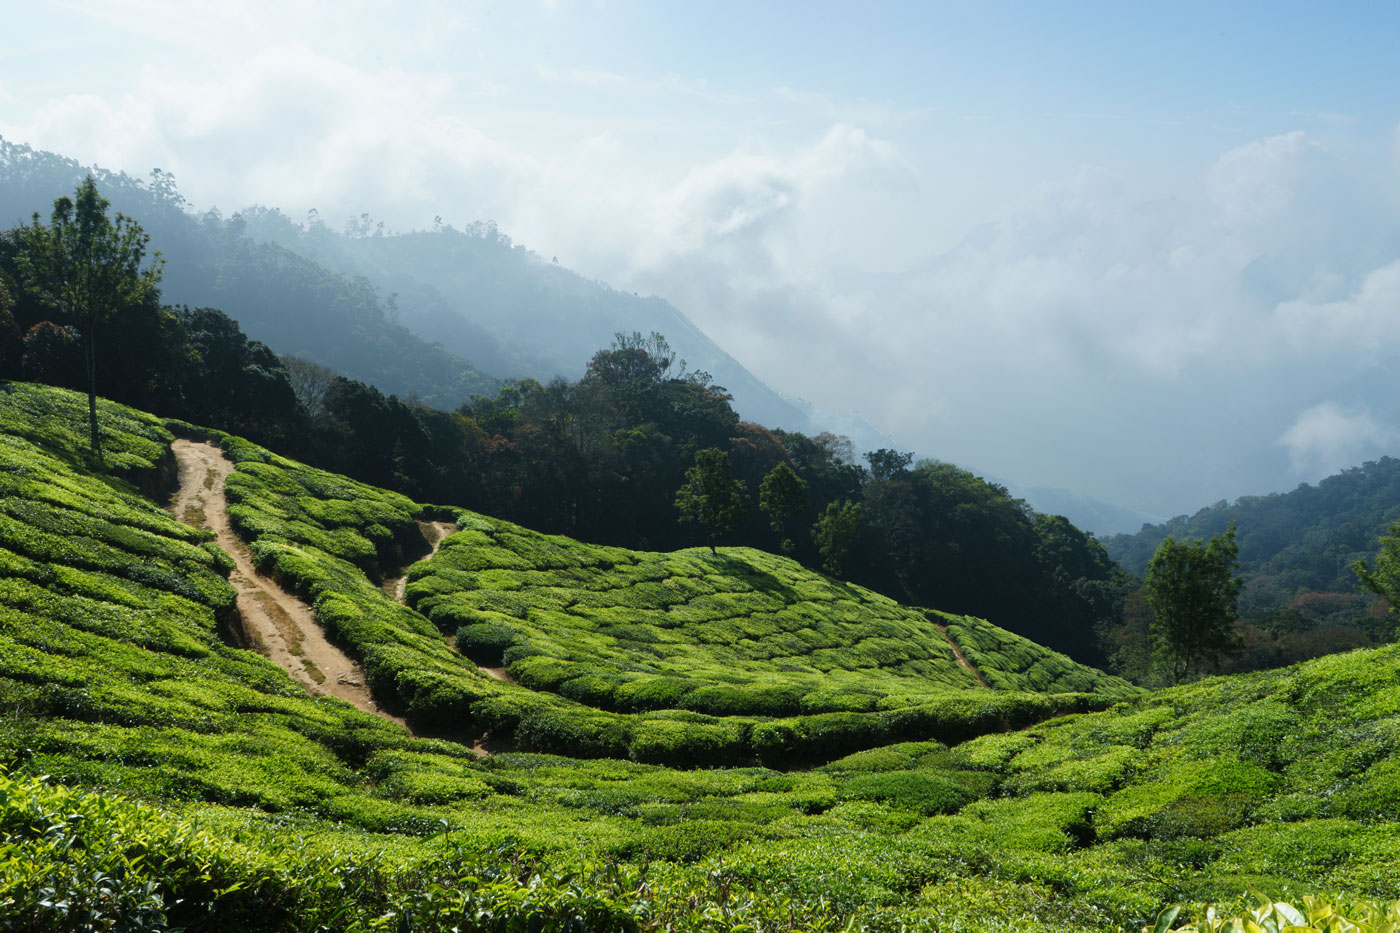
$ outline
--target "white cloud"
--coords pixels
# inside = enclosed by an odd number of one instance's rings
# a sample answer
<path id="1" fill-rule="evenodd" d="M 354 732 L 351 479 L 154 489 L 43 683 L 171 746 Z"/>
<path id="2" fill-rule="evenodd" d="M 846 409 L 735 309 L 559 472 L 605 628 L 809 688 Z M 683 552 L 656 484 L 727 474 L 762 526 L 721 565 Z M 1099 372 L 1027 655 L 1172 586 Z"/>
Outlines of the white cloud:
<path id="1" fill-rule="evenodd" d="M 1217 221 L 1228 229 L 1267 223 L 1276 219 L 1285 211 L 1294 195 L 1297 181 L 1305 156 L 1319 146 L 1301 131 L 1296 131 L 1251 142 L 1222 154 L 1211 172 L 1209 192 L 1217 213 Z"/>
<path id="2" fill-rule="evenodd" d="M 1326 408 L 1343 374 L 1400 353 L 1400 221 L 1396 221 L 1400 132 L 1364 154 L 1297 130 L 1241 142 L 1164 183 L 1146 184 L 1135 168 L 1105 163 L 1062 174 L 1040 165 L 1038 151 L 1003 156 L 1021 175 L 985 167 L 976 148 L 932 139 L 930 108 L 856 101 L 790 88 L 742 93 L 701 79 L 562 64 L 539 70 L 528 57 L 506 71 L 478 34 L 474 7 L 429 37 L 423 24 L 396 20 L 377 37 L 339 28 L 329 4 L 268 4 L 237 16 L 218 4 L 193 16 L 154 2 L 142 12 L 180 52 L 172 65 L 159 56 L 119 81 L 43 98 L 25 112 L 3 97 L 0 135 L 143 176 L 154 165 L 174 172 L 190 201 L 230 211 L 257 201 L 297 216 L 315 206 L 330 223 L 363 210 L 399 229 L 494 218 L 515 240 L 624 290 L 664 295 L 773 386 L 836 411 L 857 407 L 901 443 L 1029 484 L 1067 486 L 1168 515 L 1221 497 L 1274 489 L 1290 470 L 1393 442 L 1364 409 Z M 469 63 L 453 74 L 414 63 L 421 46 Z M 994 216 L 968 212 L 968 188 L 1017 206 Z M 1015 179 L 1061 175 L 1034 188 Z M 215 15 L 219 36 L 199 19 Z"/>
<path id="3" fill-rule="evenodd" d="M 1323 348 L 1336 348 L 1373 362 L 1400 351 L 1400 258 L 1367 274 L 1359 286 L 1343 300 L 1319 301 L 1308 298 L 1300 298 L 1279 303 L 1274 313 L 1280 331 L 1296 350 L 1316 352 Z"/>
<path id="4" fill-rule="evenodd" d="M 1347 410 L 1332 402 L 1324 402 L 1304 410 L 1277 442 L 1286 449 L 1294 472 L 1312 478 L 1317 478 L 1360 463 L 1366 457 L 1395 442 L 1397 433 L 1390 427 L 1377 422 L 1365 408 Z"/>

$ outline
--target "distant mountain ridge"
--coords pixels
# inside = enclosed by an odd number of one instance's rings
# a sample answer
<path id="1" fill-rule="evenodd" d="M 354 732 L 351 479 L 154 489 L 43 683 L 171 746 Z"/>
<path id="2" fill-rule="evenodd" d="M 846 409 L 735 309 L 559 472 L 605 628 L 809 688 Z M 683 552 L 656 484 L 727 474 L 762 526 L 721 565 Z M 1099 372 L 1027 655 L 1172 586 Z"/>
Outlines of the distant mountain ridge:
<path id="1" fill-rule="evenodd" d="M 501 377 L 577 378 L 594 352 L 609 346 L 617 333 L 661 333 L 692 371 L 706 371 L 733 395 L 735 407 L 746 420 L 809 434 L 831 429 L 818 410 L 790 402 L 739 363 L 674 306 L 658 296 L 643 297 L 612 288 L 545 259 L 513 241 L 490 224 L 472 224 L 464 231 L 448 226 L 399 234 L 348 235 L 332 231 L 324 222 L 296 223 L 277 210 L 257 208 L 242 212 L 249 236 L 282 246 L 348 276 L 364 276 L 380 294 L 391 295 L 398 321 Z"/>
<path id="2" fill-rule="evenodd" d="M 1037 511 L 1047 514 L 1060 514 L 1070 518 L 1075 525 L 1100 537 L 1134 533 L 1146 525 L 1160 523 L 1164 517 L 1092 498 L 1073 491 L 1059 488 L 1028 486 L 1011 483 L 1007 486 L 1013 494 L 1026 499 Z"/>
<path id="3" fill-rule="evenodd" d="M 1241 567 L 1245 574 L 1275 576 L 1283 590 L 1351 592 L 1357 582 L 1349 567 L 1354 560 L 1375 554 L 1378 539 L 1400 515 L 1400 459 L 1385 457 L 1328 477 L 1315 485 L 1303 484 L 1291 492 L 1242 497 L 1234 502 L 1221 501 L 1190 516 L 1182 515 L 1134 534 L 1116 535 L 1102 541 L 1111 556 L 1130 572 L 1142 574 L 1158 545 L 1168 536 L 1179 538 L 1206 538 L 1223 532 L 1232 521 L 1237 525 Z"/>

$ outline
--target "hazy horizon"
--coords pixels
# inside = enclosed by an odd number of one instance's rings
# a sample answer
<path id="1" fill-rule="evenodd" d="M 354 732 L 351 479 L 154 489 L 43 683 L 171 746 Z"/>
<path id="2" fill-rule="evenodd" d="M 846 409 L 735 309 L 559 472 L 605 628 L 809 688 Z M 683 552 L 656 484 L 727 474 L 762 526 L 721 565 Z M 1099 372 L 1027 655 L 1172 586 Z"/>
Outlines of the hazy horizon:
<path id="1" fill-rule="evenodd" d="M 1400 403 L 1392 401 L 1400 324 L 1400 105 L 1392 96 L 1400 11 L 1255 4 L 1130 10 L 1107 4 L 880 5 L 866 11 L 821 4 L 673 6 L 558 2 L 527 6 L 490 3 L 426 5 L 416 17 L 332 4 L 34 4 L 11 16 L 0 42 L 0 136 L 143 178 L 155 166 L 171 172 L 192 204 L 232 211 L 259 202 L 300 218 L 313 208 L 334 227 L 362 211 L 398 230 L 493 220 L 519 243 L 618 289 L 665 297 L 771 387 L 833 411 L 858 410 L 903 446 L 1029 486 L 1060 487 L 1166 517 L 1246 494 L 1283 489 L 1400 449 Z"/>

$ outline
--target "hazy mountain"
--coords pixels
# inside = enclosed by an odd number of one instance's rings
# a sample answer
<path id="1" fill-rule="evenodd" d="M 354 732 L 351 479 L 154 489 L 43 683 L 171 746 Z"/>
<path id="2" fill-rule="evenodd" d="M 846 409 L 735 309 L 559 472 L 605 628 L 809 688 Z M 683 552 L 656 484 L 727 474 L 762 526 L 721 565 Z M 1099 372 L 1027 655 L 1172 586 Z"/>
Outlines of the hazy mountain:
<path id="1" fill-rule="evenodd" d="M 705 371 L 733 394 L 735 407 L 744 418 L 764 425 L 808 432 L 835 430 L 844 419 L 825 420 L 815 409 L 788 401 L 741 365 L 666 300 L 623 292 L 582 276 L 526 249 L 490 224 L 471 224 L 465 231 L 442 225 L 434 230 L 392 234 L 365 218 L 349 223 L 341 233 L 314 217 L 302 225 L 275 210 L 256 208 L 242 212 L 250 237 L 283 246 L 347 276 L 362 276 L 388 299 L 399 322 L 503 378 L 528 376 L 545 382 L 555 376 L 578 377 L 595 351 L 607 347 L 618 332 L 662 333 L 691 370 Z"/>
<path id="2" fill-rule="evenodd" d="M 472 224 L 465 232 L 446 227 L 427 232 L 389 234 L 368 218 L 352 221 L 339 233 L 317 218 L 300 225 L 276 210 L 257 208 L 241 212 L 251 237 L 281 245 L 349 276 L 363 276 L 390 300 L 398 321 L 499 376 L 526 375 L 545 381 L 556 375 L 577 378 L 594 351 L 608 345 L 616 332 L 662 332 L 692 370 L 704 370 L 734 395 L 734 407 L 746 420 L 811 434 L 827 431 L 850 438 L 858 459 L 866 451 L 903 446 L 856 411 L 830 412 L 801 399 L 783 397 L 742 366 L 666 300 L 618 291 L 537 256 L 489 224 Z M 1005 484 L 1041 512 L 1067 515 L 1076 525 L 1101 535 L 1135 530 L 1162 517 L 1109 504 L 1067 490 Z"/>
<path id="3" fill-rule="evenodd" d="M 268 344 L 275 352 L 303 357 L 394 394 L 413 396 L 440 407 L 453 408 L 475 393 L 492 393 L 497 382 L 474 367 L 465 356 L 432 344 L 392 319 L 372 284 L 363 277 L 341 274 L 286 248 L 245 235 L 246 224 L 239 215 L 225 220 L 216 210 L 196 216 L 174 188 L 169 176 L 156 173 L 146 182 L 0 139 L 0 229 L 26 221 L 37 211 L 46 223 L 55 198 L 69 194 L 89 171 L 114 208 L 138 221 L 167 261 L 161 290 L 167 303 L 217 307 L 239 322 L 248 336 Z"/>
<path id="4" fill-rule="evenodd" d="M 1038 511 L 1043 513 L 1064 515 L 1080 528 L 1101 537 L 1139 531 L 1144 525 L 1162 522 L 1163 517 L 1099 500 L 1065 489 L 1045 487 L 1030 487 L 1012 483 L 1007 486 L 1014 495 L 1024 498 Z"/>
<path id="5" fill-rule="evenodd" d="M 274 208 L 250 207 L 226 218 L 215 209 L 197 215 L 179 194 L 171 177 L 157 171 L 146 182 L 0 139 L 0 227 L 26 221 L 36 211 L 46 219 L 55 198 L 70 191 L 91 171 L 114 208 L 138 220 L 167 260 L 162 292 L 167 302 L 219 307 L 274 350 L 307 358 L 388 391 L 451 409 L 475 393 L 493 391 L 497 379 L 578 377 L 595 351 L 609 346 L 618 332 L 661 332 L 692 371 L 706 371 L 733 395 L 735 408 L 746 420 L 811 434 L 827 431 L 851 436 L 857 451 L 898 446 L 856 412 L 837 415 L 783 397 L 707 337 L 685 315 L 664 299 L 622 292 L 582 276 L 515 244 L 492 224 L 393 234 L 364 216 L 335 231 L 314 215 L 298 224 Z"/>

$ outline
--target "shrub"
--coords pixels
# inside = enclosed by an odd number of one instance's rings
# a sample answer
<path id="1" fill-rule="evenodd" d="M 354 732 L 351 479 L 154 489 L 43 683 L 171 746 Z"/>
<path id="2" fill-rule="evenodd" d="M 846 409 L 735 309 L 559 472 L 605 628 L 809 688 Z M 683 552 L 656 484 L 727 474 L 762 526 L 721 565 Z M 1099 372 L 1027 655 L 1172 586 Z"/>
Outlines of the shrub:
<path id="1" fill-rule="evenodd" d="M 504 653 L 514 646 L 521 635 L 518 629 L 500 622 L 490 621 L 465 625 L 457 630 L 456 639 L 457 648 L 479 665 L 490 667 L 499 667 L 504 665 Z"/>
<path id="2" fill-rule="evenodd" d="M 747 747 L 743 726 L 731 723 L 699 723 L 644 719 L 634 725 L 629 752 L 633 759 L 642 762 L 680 767 L 711 767 L 736 763 L 744 757 Z"/>
<path id="3" fill-rule="evenodd" d="M 624 848 L 620 854 L 628 858 L 693 863 L 712 856 L 754 836 L 754 832 L 751 828 L 728 821 L 690 820 L 678 825 L 651 828 L 641 837 Z"/>
<path id="4" fill-rule="evenodd" d="M 971 797 L 964 789 L 934 774 L 907 771 L 855 775 L 846 782 L 844 792 L 855 799 L 880 801 L 888 805 L 917 811 L 926 815 L 954 812 L 968 802 Z"/>

